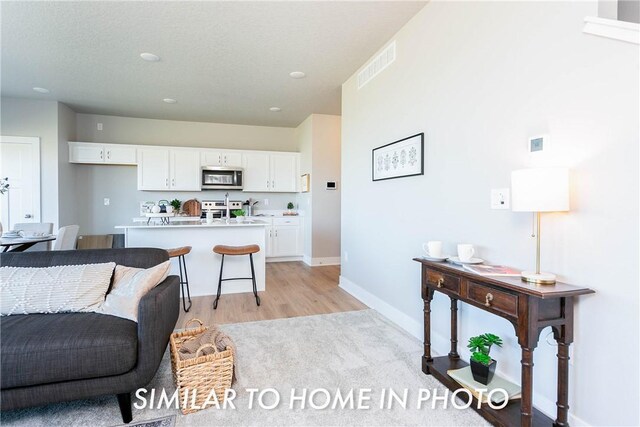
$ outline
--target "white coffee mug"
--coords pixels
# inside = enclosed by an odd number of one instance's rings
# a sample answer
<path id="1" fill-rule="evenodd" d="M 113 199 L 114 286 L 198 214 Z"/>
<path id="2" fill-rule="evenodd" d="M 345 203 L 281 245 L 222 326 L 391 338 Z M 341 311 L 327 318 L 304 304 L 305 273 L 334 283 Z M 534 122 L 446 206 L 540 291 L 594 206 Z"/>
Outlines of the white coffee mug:
<path id="1" fill-rule="evenodd" d="M 475 252 L 474 248 L 472 244 L 458 244 L 457 247 L 458 254 L 458 258 L 462 261 L 470 261 L 472 258 Z"/>
<path id="2" fill-rule="evenodd" d="M 442 255 L 442 242 L 440 241 L 430 241 L 425 244 L 423 244 L 423 249 L 426 253 L 428 256 L 435 257 L 441 257 Z"/>
<path id="3" fill-rule="evenodd" d="M 174 207 L 170 205 L 168 206 L 166 206 L 166 213 L 170 214 L 174 212 Z"/>

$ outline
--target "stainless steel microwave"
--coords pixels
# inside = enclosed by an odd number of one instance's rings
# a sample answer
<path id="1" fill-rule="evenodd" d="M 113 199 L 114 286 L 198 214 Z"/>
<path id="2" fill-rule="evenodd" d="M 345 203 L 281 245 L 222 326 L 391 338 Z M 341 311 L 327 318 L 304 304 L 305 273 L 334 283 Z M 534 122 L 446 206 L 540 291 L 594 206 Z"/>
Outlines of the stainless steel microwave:
<path id="1" fill-rule="evenodd" d="M 201 169 L 201 190 L 214 190 L 218 189 L 222 190 L 235 189 L 241 190 L 243 187 L 243 170 L 239 168 L 234 168 L 211 166 L 206 166 Z"/>

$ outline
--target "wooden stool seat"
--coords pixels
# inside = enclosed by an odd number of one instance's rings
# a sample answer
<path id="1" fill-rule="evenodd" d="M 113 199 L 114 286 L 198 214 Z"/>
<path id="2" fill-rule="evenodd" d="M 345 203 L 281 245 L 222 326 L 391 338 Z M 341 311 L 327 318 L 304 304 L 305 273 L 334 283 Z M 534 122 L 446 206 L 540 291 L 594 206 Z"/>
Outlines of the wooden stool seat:
<path id="1" fill-rule="evenodd" d="M 253 244 L 254 245 L 237 246 L 217 245 L 213 248 L 213 252 L 222 255 L 247 255 L 259 252 L 261 248 L 257 245 Z"/>
<path id="2" fill-rule="evenodd" d="M 190 246 L 182 246 L 184 247 L 179 247 L 175 248 L 167 249 L 170 259 L 171 258 L 177 257 L 189 254 L 191 251 L 192 247 Z"/>

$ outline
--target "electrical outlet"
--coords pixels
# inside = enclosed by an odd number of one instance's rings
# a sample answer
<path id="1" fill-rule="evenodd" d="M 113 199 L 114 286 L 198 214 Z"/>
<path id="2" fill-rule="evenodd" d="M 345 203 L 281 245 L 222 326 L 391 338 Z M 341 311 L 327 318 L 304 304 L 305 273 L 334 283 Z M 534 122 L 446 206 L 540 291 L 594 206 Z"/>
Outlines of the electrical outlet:
<path id="1" fill-rule="evenodd" d="M 97 123 L 97 129 L 98 131 L 102 131 L 103 129 L 103 123 Z"/>
<path id="2" fill-rule="evenodd" d="M 510 209 L 510 188 L 503 188 L 501 189 L 491 189 L 491 209 Z"/>
<path id="3" fill-rule="evenodd" d="M 344 251 L 344 258 L 345 262 L 348 262 L 349 260 L 349 255 L 347 251 Z"/>
<path id="4" fill-rule="evenodd" d="M 104 206 L 109 206 L 110 204 L 110 199 L 108 198 L 104 198 Z"/>
<path id="5" fill-rule="evenodd" d="M 269 199 L 264 199 L 264 203 L 263 201 L 264 206 L 269 206 Z"/>

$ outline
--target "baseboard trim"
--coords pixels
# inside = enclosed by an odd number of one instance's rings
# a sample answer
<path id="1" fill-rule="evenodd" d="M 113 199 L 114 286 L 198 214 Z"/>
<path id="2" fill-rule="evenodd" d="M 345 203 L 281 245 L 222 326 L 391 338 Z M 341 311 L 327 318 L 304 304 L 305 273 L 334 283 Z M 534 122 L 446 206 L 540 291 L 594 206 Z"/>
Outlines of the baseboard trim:
<path id="1" fill-rule="evenodd" d="M 265 259 L 266 264 L 267 263 L 280 262 L 288 262 L 303 261 L 303 257 L 301 256 L 291 256 L 289 257 L 270 257 Z"/>
<path id="2" fill-rule="evenodd" d="M 422 342 L 424 338 L 423 324 L 415 320 L 391 305 L 343 276 L 340 276 L 339 287 L 357 299 L 382 315 Z M 542 395 L 538 394 L 534 392 L 534 400 L 536 407 L 552 419 L 555 419 L 556 413 L 556 406 L 554 401 Z M 448 349 L 450 345 L 449 337 L 445 337 L 432 330 L 431 335 L 432 355 L 435 356 L 445 355 L 435 350 L 435 348 Z M 570 425 L 590 426 L 586 422 L 573 414 L 570 411 L 568 415 Z M 503 372 L 498 372 L 507 379 L 518 384 L 520 380 L 513 378 Z"/>
<path id="3" fill-rule="evenodd" d="M 340 257 L 324 257 L 312 258 L 307 256 L 303 256 L 303 262 L 309 266 L 313 267 L 318 266 L 340 265 L 341 261 Z"/>

